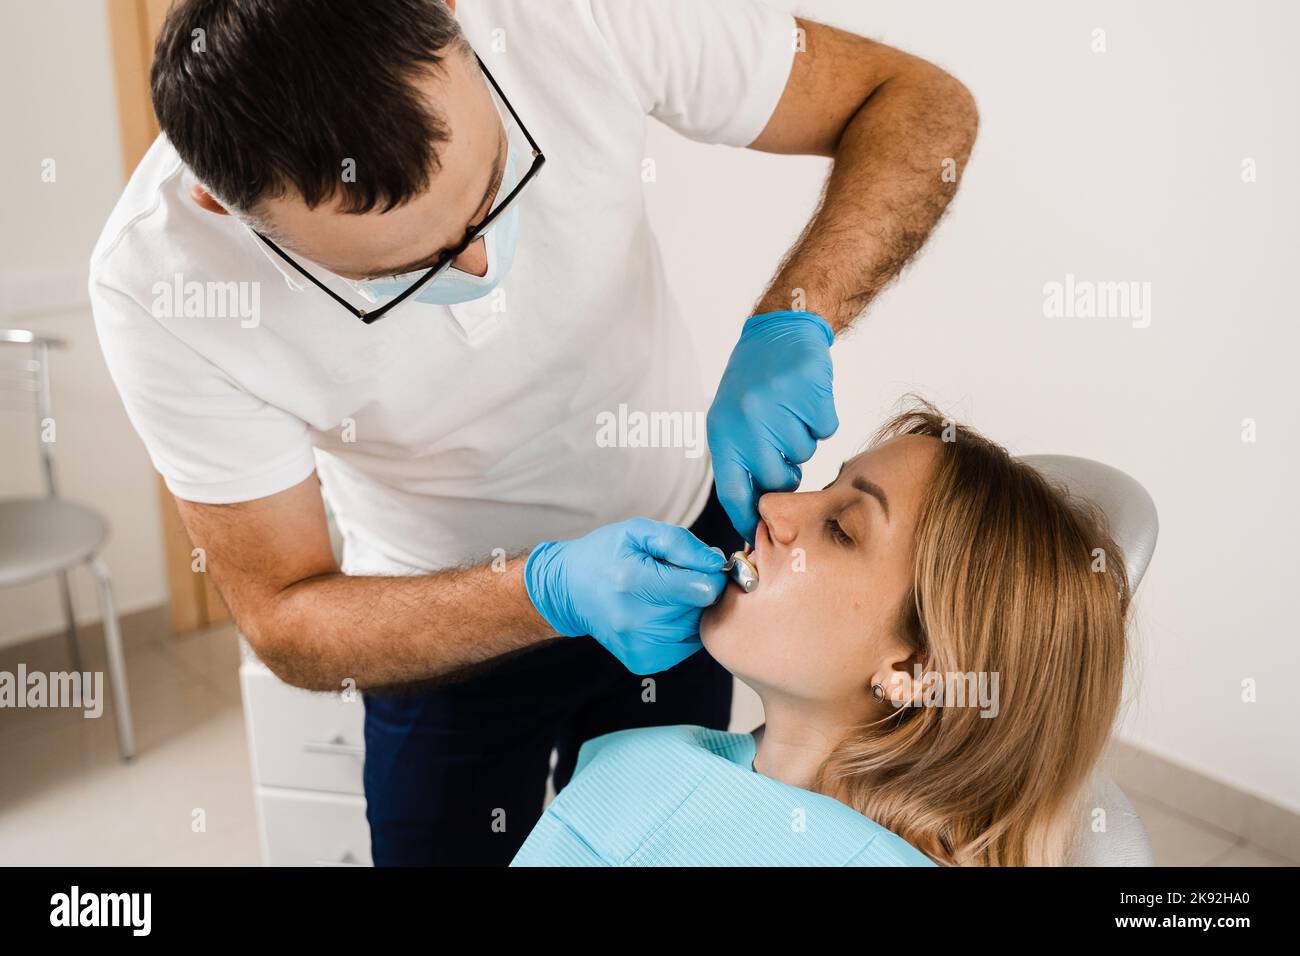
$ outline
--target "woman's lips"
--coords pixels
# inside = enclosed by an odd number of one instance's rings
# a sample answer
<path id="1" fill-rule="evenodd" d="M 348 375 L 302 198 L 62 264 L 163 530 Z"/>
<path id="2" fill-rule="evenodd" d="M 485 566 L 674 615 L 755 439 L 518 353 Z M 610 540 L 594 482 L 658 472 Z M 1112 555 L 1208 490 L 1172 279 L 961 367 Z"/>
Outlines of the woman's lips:
<path id="1" fill-rule="evenodd" d="M 771 542 L 770 534 L 764 521 L 760 519 L 756 527 L 754 545 L 751 557 L 751 561 L 759 571 L 761 581 L 761 569 L 759 563 Z"/>
<path id="2" fill-rule="evenodd" d="M 748 548 L 747 560 L 757 574 L 760 585 L 762 581 L 762 572 L 759 565 L 760 556 L 771 539 L 764 522 L 760 519 L 756 527 L 755 538 L 752 548 Z M 740 594 L 750 593 L 745 591 L 734 577 L 728 575 L 727 589 L 734 586 Z"/>

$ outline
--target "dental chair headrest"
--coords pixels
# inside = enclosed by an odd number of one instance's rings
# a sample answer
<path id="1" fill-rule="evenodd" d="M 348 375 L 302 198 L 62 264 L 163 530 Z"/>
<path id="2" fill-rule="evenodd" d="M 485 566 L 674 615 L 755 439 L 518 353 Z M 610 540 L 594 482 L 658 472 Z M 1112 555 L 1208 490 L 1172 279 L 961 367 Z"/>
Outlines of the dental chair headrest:
<path id="1" fill-rule="evenodd" d="M 1131 593 L 1135 593 L 1152 557 L 1158 534 L 1158 518 L 1154 502 L 1143 486 L 1130 476 L 1116 468 L 1093 460 L 1074 456 L 1049 454 L 1024 456 L 1021 460 L 1035 468 L 1047 477 L 1063 485 L 1072 495 L 1087 500 L 1100 509 L 1107 522 L 1109 531 L 1124 557 Z"/>
<path id="2" fill-rule="evenodd" d="M 1090 459 L 1064 455 L 1029 455 L 1022 460 L 1065 488 L 1072 496 L 1086 500 L 1101 510 L 1113 539 L 1123 553 L 1131 594 L 1135 593 L 1152 557 L 1158 534 L 1157 512 L 1153 500 L 1140 483 L 1120 470 Z M 1079 824 L 1077 844 L 1068 863 L 1073 866 L 1154 866 L 1154 852 L 1139 816 L 1121 790 L 1099 766 L 1093 777 L 1093 810 L 1104 810 L 1106 826 L 1099 831 L 1093 826 L 1092 811 Z"/>

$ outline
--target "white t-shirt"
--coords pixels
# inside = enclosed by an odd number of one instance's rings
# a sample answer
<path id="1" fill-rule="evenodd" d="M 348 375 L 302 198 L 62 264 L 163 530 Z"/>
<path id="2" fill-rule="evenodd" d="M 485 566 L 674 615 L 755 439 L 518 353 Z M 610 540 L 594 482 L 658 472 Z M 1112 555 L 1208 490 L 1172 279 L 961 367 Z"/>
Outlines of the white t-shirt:
<path id="1" fill-rule="evenodd" d="M 707 407 L 693 353 L 646 217 L 641 174 L 648 115 L 695 140 L 745 147 L 759 135 L 775 108 L 792 67 L 794 19 L 751 0 L 558 0 L 546 3 L 467 0 L 456 11 L 466 35 L 547 157 L 545 168 L 520 197 L 519 239 L 513 267 L 497 294 L 453 307 L 407 302 L 368 327 L 271 256 L 239 221 L 201 211 L 188 195 L 195 178 L 163 137 L 156 141 L 132 177 L 92 255 L 90 288 L 101 347 L 131 419 L 172 493 L 197 503 L 237 503 L 286 490 L 316 471 L 344 539 L 344 571 L 355 574 L 407 573 L 487 560 L 498 547 L 509 553 L 637 515 L 688 526 L 703 508 L 712 478 L 707 456 L 683 447 L 611 447 L 597 439 L 599 424 L 620 413 L 702 413 Z M 202 317 L 186 317 L 184 304 L 197 287 L 206 299 Z M 362 308 L 367 304 L 337 278 L 331 286 Z"/>

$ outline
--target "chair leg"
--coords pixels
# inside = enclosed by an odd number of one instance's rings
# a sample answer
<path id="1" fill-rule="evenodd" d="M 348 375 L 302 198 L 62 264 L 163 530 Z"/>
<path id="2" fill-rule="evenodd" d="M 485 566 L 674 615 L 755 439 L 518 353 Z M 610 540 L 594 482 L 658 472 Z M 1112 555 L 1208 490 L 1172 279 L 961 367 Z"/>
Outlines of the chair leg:
<path id="1" fill-rule="evenodd" d="M 64 570 L 58 574 L 60 584 L 61 598 L 66 628 L 66 634 L 72 665 L 72 670 L 78 673 L 84 671 L 83 663 L 79 645 L 69 577 L 68 571 Z"/>
<path id="2" fill-rule="evenodd" d="M 108 670 L 114 696 L 114 706 L 119 747 L 122 758 L 129 761 L 135 756 L 135 745 L 129 703 L 126 673 L 120 630 L 113 597 L 109 569 L 97 555 L 89 560 L 88 565 L 97 580 L 103 624 Z"/>

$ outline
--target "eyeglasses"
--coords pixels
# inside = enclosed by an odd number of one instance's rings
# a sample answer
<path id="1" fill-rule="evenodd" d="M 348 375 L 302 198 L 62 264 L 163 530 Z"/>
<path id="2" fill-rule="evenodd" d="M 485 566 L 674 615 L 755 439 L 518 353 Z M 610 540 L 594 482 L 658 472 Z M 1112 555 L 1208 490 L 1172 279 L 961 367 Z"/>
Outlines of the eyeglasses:
<path id="1" fill-rule="evenodd" d="M 526 186 L 540 171 L 545 162 L 544 155 L 493 77 L 476 53 L 476 60 L 493 88 L 504 104 L 525 138 L 532 152 L 532 161 L 528 170 L 503 201 L 496 203 L 482 222 L 468 227 L 461 241 L 439 255 L 432 266 L 412 285 L 390 301 L 373 310 L 360 309 L 347 301 L 315 277 L 260 231 L 252 230 L 272 251 L 313 284 L 366 324 L 375 322 L 430 282 L 468 248 L 515 200 Z"/>

